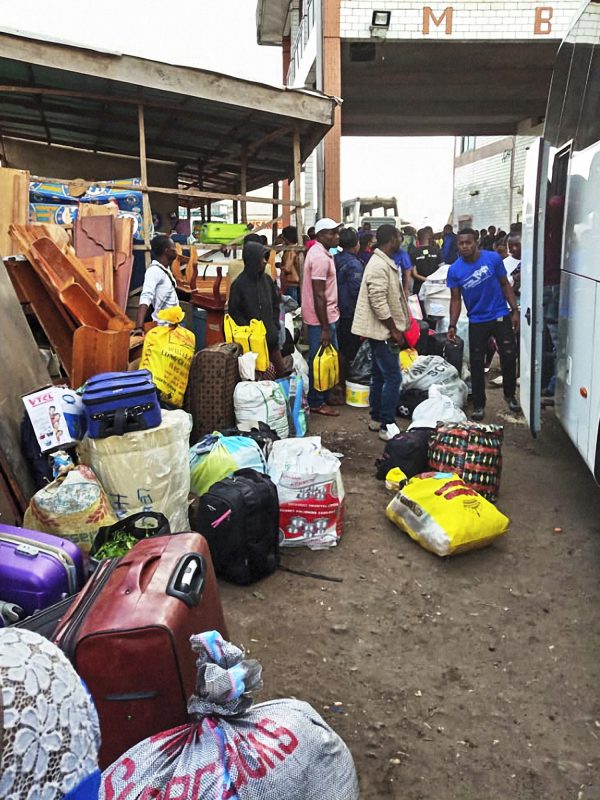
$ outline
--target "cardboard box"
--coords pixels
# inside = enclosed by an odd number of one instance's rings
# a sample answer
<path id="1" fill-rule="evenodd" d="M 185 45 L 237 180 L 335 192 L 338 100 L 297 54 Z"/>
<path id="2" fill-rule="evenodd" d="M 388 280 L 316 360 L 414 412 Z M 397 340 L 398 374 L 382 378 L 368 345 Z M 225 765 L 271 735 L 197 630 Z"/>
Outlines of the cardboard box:
<path id="1" fill-rule="evenodd" d="M 85 432 L 85 417 L 83 404 L 79 395 L 67 387 L 49 386 L 21 397 L 31 422 L 41 451 L 45 452 L 76 444 L 82 439 Z"/>

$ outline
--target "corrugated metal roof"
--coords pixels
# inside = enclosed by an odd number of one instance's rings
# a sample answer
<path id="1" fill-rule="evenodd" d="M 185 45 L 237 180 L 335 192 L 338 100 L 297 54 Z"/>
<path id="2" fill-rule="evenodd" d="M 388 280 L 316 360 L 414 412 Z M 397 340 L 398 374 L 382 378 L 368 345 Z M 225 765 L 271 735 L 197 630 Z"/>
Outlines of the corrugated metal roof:
<path id="1" fill-rule="evenodd" d="M 304 160 L 332 125 L 335 100 L 316 93 L 278 88 L 199 69 L 169 65 L 125 55 L 87 50 L 71 45 L 35 40 L 0 32 L 0 135 L 136 157 L 139 153 L 138 102 L 144 105 L 147 158 L 176 163 L 183 182 L 197 183 L 199 163 L 203 170 L 203 188 L 207 191 L 238 193 L 242 151 L 249 148 L 247 185 L 248 191 L 293 176 L 292 129 L 299 129 Z"/>

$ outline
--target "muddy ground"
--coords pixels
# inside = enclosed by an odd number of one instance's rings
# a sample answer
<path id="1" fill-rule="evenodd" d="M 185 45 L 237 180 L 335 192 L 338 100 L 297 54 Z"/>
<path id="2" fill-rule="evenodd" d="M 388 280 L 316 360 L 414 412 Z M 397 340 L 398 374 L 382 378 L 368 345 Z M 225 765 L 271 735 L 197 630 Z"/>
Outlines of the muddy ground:
<path id="1" fill-rule="evenodd" d="M 386 520 L 384 510 L 390 496 L 374 476 L 373 462 L 384 446 L 367 428 L 365 411 L 344 407 L 339 420 L 313 418 L 310 432 L 321 433 L 326 446 L 345 454 L 342 467 L 348 501 L 343 540 L 332 551 L 285 550 L 283 564 L 344 579 L 338 584 L 282 572 L 249 588 L 221 585 L 232 640 L 240 642 L 263 663 L 265 687 L 259 699 L 293 696 L 309 701 L 347 742 L 355 758 L 363 800 L 598 800 L 600 788 L 600 490 L 549 409 L 545 412 L 543 436 L 533 441 L 526 427 L 499 418 L 495 412 L 504 410 L 500 391 L 488 393 L 488 420 L 505 422 L 504 469 L 498 506 L 513 520 L 509 533 L 487 549 L 443 560 L 426 552 Z M 323 799 L 336 800 L 335 786 Z"/>

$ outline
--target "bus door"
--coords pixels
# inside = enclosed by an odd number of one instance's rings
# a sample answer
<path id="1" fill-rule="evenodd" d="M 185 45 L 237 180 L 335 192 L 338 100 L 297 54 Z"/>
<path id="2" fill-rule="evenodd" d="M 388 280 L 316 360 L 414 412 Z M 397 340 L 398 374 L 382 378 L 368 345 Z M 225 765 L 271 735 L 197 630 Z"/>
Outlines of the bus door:
<path id="1" fill-rule="evenodd" d="M 521 404 L 532 434 L 536 436 L 541 431 L 541 394 L 543 314 L 543 275 L 544 229 L 549 152 L 549 147 L 543 139 L 539 139 L 528 150 L 525 172 L 523 202 L 524 211 L 522 241 L 521 282 L 520 387 Z"/>

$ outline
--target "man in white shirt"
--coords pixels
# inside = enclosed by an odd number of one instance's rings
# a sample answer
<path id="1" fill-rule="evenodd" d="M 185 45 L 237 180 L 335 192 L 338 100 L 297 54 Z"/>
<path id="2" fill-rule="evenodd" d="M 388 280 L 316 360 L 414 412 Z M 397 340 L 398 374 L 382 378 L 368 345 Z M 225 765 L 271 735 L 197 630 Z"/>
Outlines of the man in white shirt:
<path id="1" fill-rule="evenodd" d="M 512 233 L 508 238 L 507 242 L 509 254 L 503 261 L 504 265 L 510 285 L 513 286 L 515 293 L 518 297 L 520 290 L 521 247 L 521 237 L 519 233 Z"/>
<path id="2" fill-rule="evenodd" d="M 158 233 L 151 241 L 151 249 L 152 261 L 146 271 L 136 319 L 136 328 L 132 333 L 137 334 L 143 333 L 143 325 L 149 308 L 152 308 L 152 319 L 159 324 L 169 324 L 158 320 L 158 312 L 164 309 L 179 305 L 179 301 L 176 291 L 176 281 L 171 271 L 170 266 L 177 254 L 172 238 Z"/>

